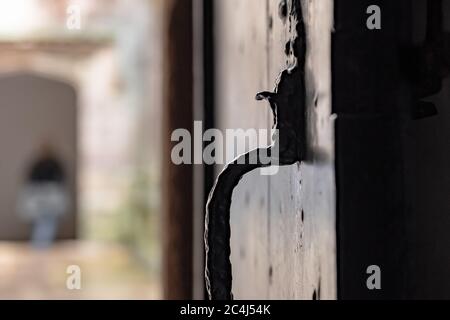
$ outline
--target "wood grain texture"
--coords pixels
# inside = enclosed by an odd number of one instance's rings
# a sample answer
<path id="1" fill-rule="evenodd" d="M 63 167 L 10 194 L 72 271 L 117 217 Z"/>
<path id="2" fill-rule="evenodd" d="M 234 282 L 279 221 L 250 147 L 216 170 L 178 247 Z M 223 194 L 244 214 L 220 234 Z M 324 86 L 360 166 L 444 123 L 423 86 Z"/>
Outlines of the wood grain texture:
<path id="1" fill-rule="evenodd" d="M 193 250 L 192 246 L 193 240 L 192 234 L 193 230 L 193 197 L 192 188 L 193 178 L 192 165 L 174 165 L 171 159 L 171 151 L 174 144 L 169 140 L 173 131 L 180 128 L 184 128 L 191 132 L 193 128 L 192 94 L 193 90 L 192 23 L 192 1 L 184 0 L 171 0 L 166 3 L 165 11 L 167 24 L 165 38 L 167 42 L 166 46 L 165 85 L 166 91 L 164 111 L 164 129 L 163 170 L 165 174 L 163 184 L 163 224 L 164 228 L 163 241 L 163 276 L 164 298 L 169 299 L 191 299 L 193 294 L 192 283 Z"/>

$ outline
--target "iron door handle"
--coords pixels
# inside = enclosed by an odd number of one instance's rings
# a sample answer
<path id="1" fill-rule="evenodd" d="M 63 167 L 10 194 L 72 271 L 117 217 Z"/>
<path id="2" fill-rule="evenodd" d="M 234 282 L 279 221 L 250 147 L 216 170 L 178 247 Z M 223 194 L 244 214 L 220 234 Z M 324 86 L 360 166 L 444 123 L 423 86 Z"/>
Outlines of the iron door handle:
<path id="1" fill-rule="evenodd" d="M 306 159 L 305 82 L 304 74 L 306 45 L 305 28 L 300 0 L 281 0 L 279 6 L 279 14 L 284 24 L 288 24 L 290 38 L 285 47 L 286 59 L 288 66 L 279 76 L 274 92 L 261 92 L 256 95 L 256 100 L 267 100 L 273 113 L 275 133 L 273 137 L 273 144 L 269 147 L 264 149 L 258 148 L 242 155 L 227 165 L 219 175 L 211 191 L 206 205 L 205 228 L 205 250 L 206 258 L 205 273 L 206 287 L 210 299 L 217 300 L 233 300 L 232 289 L 232 272 L 230 258 L 231 251 L 230 244 L 230 210 L 233 191 L 243 176 L 254 169 L 265 167 L 271 164 L 261 160 L 260 155 L 264 154 L 275 160 L 270 162 L 281 166 L 290 165 Z"/>
<path id="2" fill-rule="evenodd" d="M 305 132 L 304 83 L 303 71 L 298 66 L 292 69 L 283 71 L 280 76 L 275 92 L 262 92 L 256 95 L 256 100 L 268 100 L 273 113 L 275 133 L 273 137 L 273 144 L 266 149 L 258 148 L 242 155 L 227 165 L 219 175 L 210 193 L 206 208 L 205 231 L 206 267 L 205 272 L 206 286 L 210 299 L 219 300 L 232 300 L 232 281 L 230 256 L 231 252 L 230 243 L 230 211 L 232 195 L 234 189 L 244 175 L 255 169 L 270 166 L 266 161 L 261 161 L 261 154 L 266 154 L 273 159 L 272 163 L 279 165 L 291 165 L 304 159 L 305 151 Z M 254 158 L 258 161 L 248 161 Z"/>

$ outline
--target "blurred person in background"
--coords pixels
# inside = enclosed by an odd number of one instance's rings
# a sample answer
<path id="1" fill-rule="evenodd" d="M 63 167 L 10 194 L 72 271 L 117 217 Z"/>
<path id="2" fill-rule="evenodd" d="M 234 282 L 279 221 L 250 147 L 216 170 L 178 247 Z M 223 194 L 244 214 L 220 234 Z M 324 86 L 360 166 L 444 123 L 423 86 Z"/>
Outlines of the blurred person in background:
<path id="1" fill-rule="evenodd" d="M 68 208 L 68 195 L 66 187 L 65 175 L 63 167 L 50 144 L 45 143 L 41 146 L 39 155 L 31 164 L 18 200 L 18 206 L 19 214 L 27 221 L 32 223 L 32 233 L 31 237 L 32 245 L 37 248 L 47 248 L 52 244 L 55 238 L 57 231 L 59 219 L 65 214 Z"/>

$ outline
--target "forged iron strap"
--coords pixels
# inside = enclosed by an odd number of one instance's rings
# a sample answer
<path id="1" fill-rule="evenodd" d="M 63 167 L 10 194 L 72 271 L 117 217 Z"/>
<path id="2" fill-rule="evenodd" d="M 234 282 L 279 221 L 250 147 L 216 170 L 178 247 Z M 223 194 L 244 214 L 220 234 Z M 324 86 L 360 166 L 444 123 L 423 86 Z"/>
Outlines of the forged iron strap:
<path id="1" fill-rule="evenodd" d="M 304 73 L 305 39 L 303 19 L 300 0 L 281 1 L 280 8 L 280 15 L 289 15 L 289 19 L 281 18 L 290 23 L 291 39 L 286 45 L 288 68 L 281 73 L 276 87 L 275 92 L 264 92 L 257 94 L 256 100 L 268 100 L 274 116 L 274 127 L 277 133 L 273 137 L 273 145 L 265 149 L 256 149 L 242 155 L 232 162 L 228 164 L 218 177 L 210 193 L 206 208 L 205 231 L 206 266 L 205 270 L 206 286 L 210 299 L 217 300 L 229 300 L 233 299 L 232 290 L 232 274 L 230 258 L 231 251 L 230 244 L 230 210 L 233 191 L 243 176 L 254 169 L 270 166 L 266 161 L 262 161 L 261 154 L 273 158 L 271 162 L 281 166 L 294 164 L 305 159 L 305 88 Z"/>

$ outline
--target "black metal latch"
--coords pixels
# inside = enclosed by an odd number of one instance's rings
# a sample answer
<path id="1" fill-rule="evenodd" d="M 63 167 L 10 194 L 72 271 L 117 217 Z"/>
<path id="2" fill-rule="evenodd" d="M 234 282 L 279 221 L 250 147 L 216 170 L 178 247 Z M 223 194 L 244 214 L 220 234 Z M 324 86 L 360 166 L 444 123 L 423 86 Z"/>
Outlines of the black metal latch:
<path id="1" fill-rule="evenodd" d="M 245 174 L 255 169 L 265 167 L 273 163 L 281 165 L 290 165 L 302 160 L 305 152 L 303 127 L 301 123 L 304 116 L 303 108 L 300 108 L 299 90 L 302 79 L 300 72 L 297 68 L 291 71 L 284 71 L 281 76 L 276 93 L 263 92 L 256 95 L 258 100 L 268 100 L 272 109 L 275 120 L 276 133 L 274 137 L 274 143 L 267 150 L 255 149 L 241 156 L 226 166 L 217 179 L 208 199 L 205 227 L 206 265 L 206 276 L 207 290 L 211 299 L 227 300 L 232 298 L 231 288 L 230 237 L 230 211 L 232 194 L 234 189 Z M 269 162 L 260 160 L 262 154 L 272 158 L 278 154 L 278 159 Z M 249 161 L 254 158 L 258 161 Z"/>
<path id="2" fill-rule="evenodd" d="M 206 286 L 210 299 L 219 300 L 227 300 L 232 299 L 232 277 L 230 257 L 230 211 L 232 195 L 234 189 L 245 174 L 255 169 L 269 166 L 271 162 L 281 166 L 297 163 L 305 159 L 305 94 L 304 73 L 305 39 L 300 0 L 282 1 L 286 8 L 286 14 L 290 15 L 290 23 L 294 24 L 292 39 L 286 44 L 286 52 L 290 66 L 280 74 L 275 92 L 262 92 L 256 95 L 256 100 L 268 100 L 273 113 L 275 133 L 273 137 L 273 143 L 270 147 L 263 149 L 259 148 L 242 155 L 232 162 L 228 164 L 218 177 L 213 188 L 210 193 L 206 208 L 205 229 L 206 266 L 205 272 Z M 261 154 L 270 157 L 274 161 L 262 161 Z"/>

